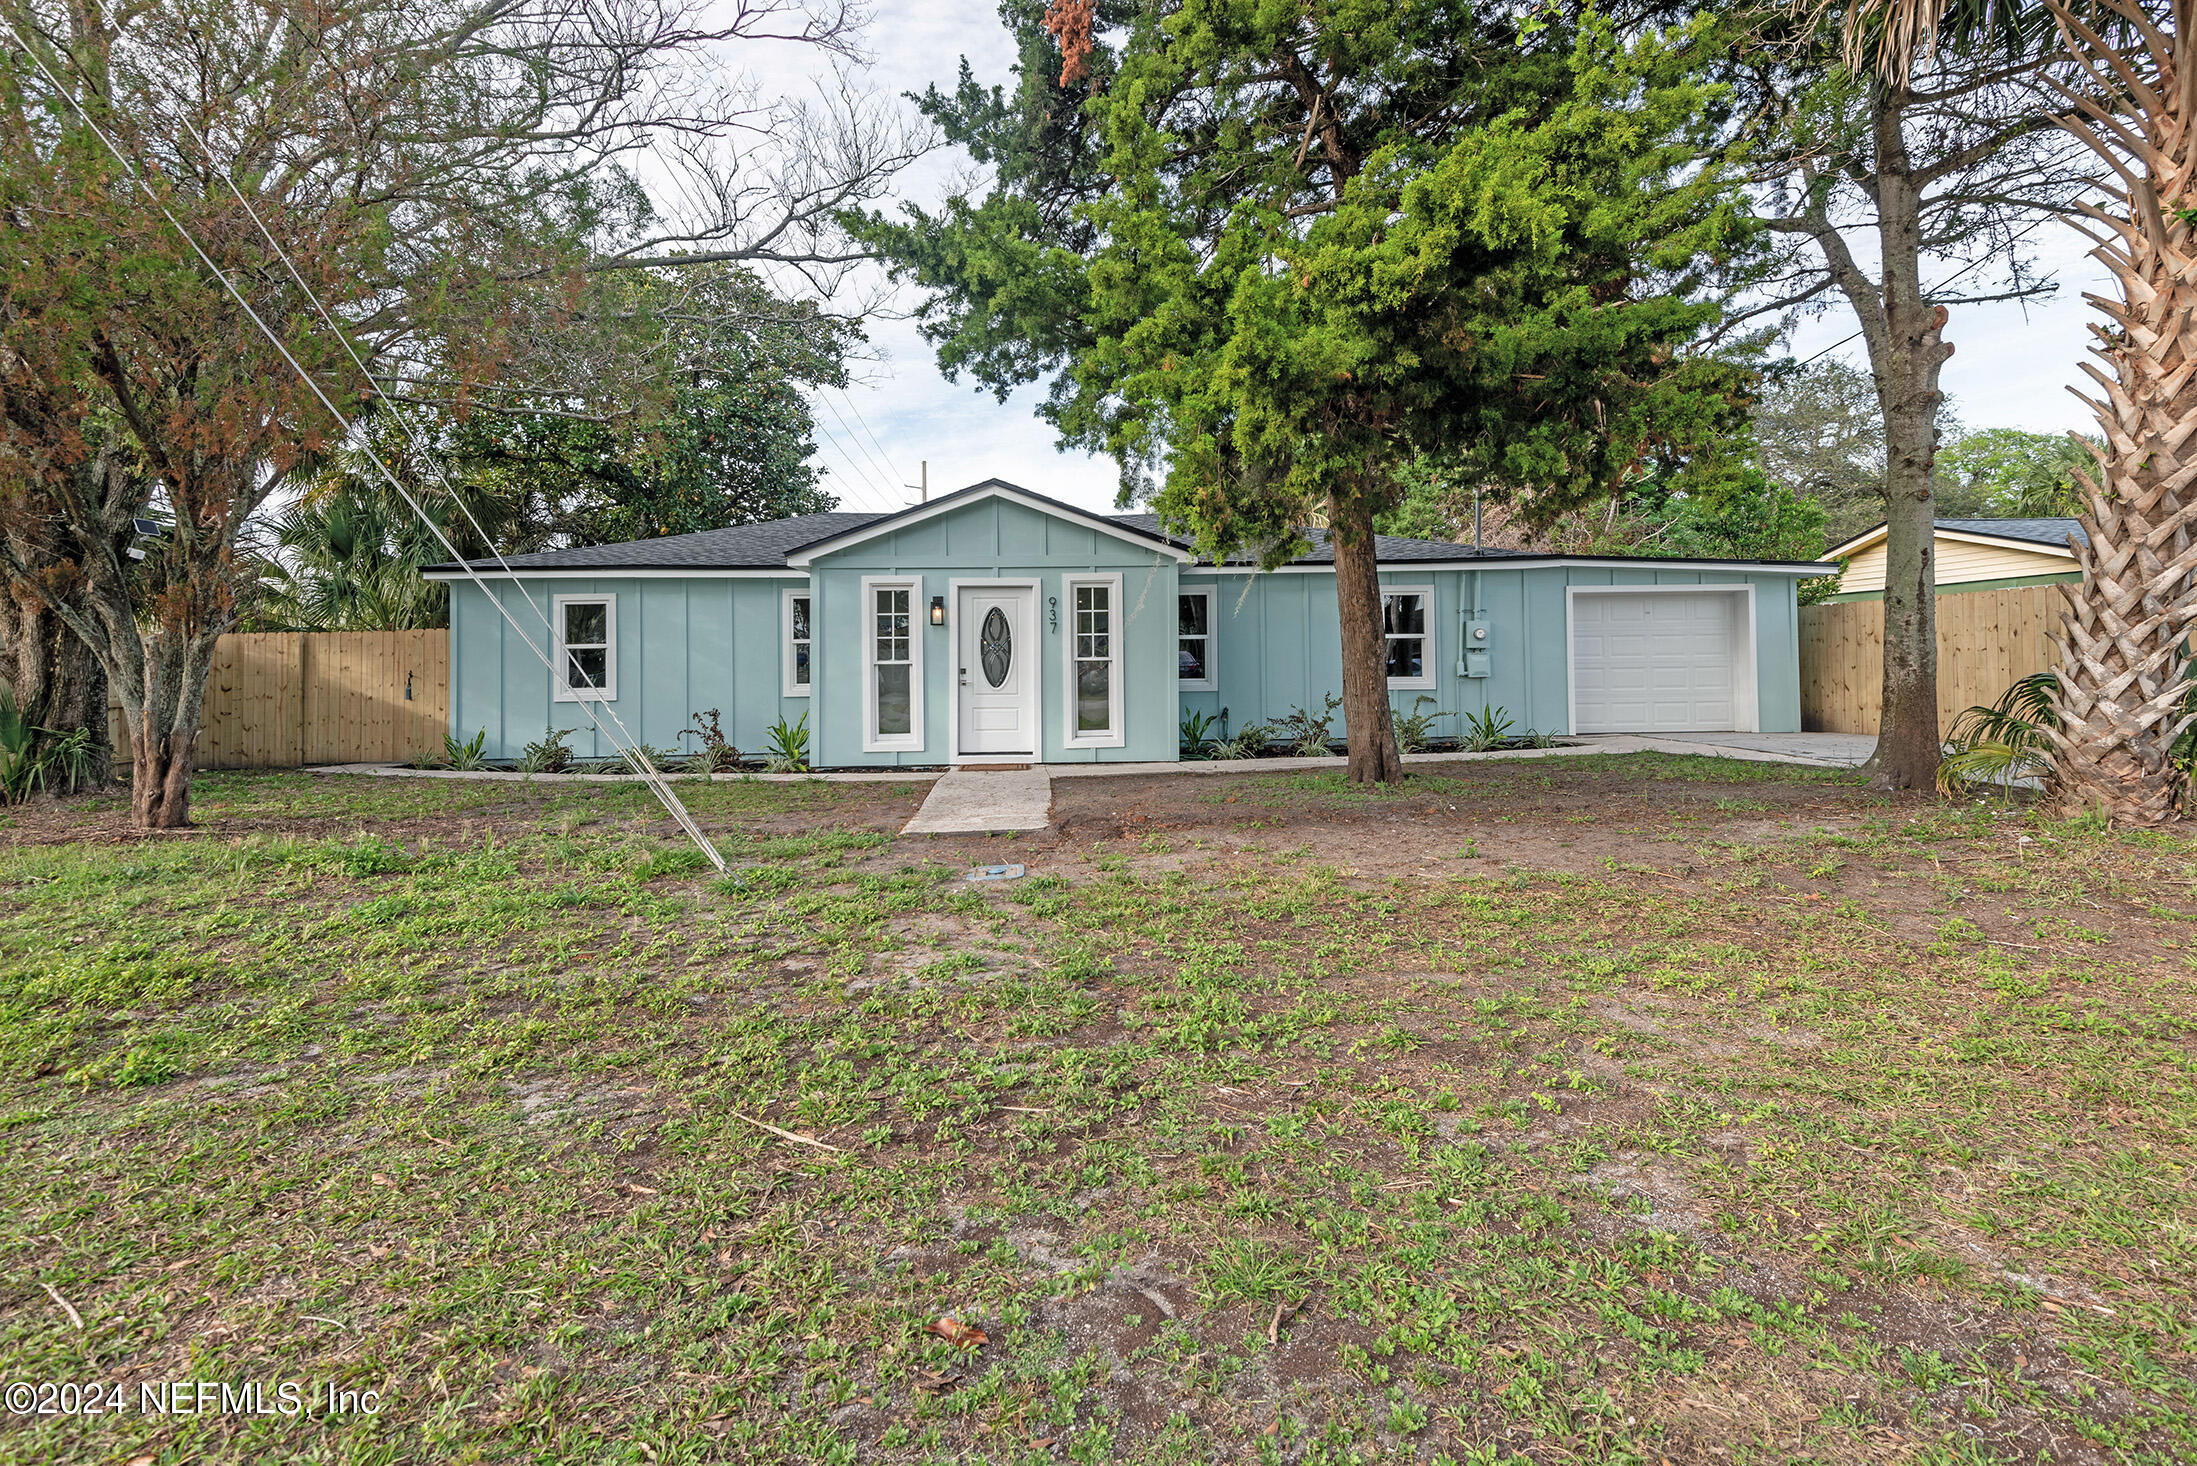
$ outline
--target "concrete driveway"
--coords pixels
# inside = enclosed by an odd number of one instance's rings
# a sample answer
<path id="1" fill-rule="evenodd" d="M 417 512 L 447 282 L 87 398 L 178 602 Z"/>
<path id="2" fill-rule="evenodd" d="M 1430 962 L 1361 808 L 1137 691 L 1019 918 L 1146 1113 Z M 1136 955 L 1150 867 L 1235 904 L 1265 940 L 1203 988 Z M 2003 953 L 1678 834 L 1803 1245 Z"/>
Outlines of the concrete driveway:
<path id="1" fill-rule="evenodd" d="M 1843 767 L 1857 767 L 1869 757 L 1877 741 L 1873 734 L 1813 733 L 1670 733 L 1630 735 L 1584 735 L 1581 741 L 1592 743 L 1606 740 L 1666 747 L 1668 751 L 1810 763 Z"/>

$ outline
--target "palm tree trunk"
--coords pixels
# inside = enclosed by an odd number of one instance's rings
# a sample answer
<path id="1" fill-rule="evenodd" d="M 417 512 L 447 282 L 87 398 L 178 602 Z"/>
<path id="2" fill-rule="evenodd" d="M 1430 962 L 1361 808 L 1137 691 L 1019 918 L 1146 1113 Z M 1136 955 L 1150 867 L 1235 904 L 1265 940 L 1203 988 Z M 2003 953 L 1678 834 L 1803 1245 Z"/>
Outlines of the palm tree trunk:
<path id="1" fill-rule="evenodd" d="M 2068 93 L 2091 121 L 2074 129 L 2112 168 L 2124 186 L 2106 189 L 2114 208 L 2078 207 L 2109 234 L 2092 253 L 2115 274 L 2122 299 L 2089 298 L 2112 324 L 2094 328 L 2101 366 L 2083 364 L 2102 396 L 2087 399 L 2105 433 L 2095 475 L 2081 476 L 2086 508 L 2080 518 L 2088 543 L 2073 544 L 2082 582 L 2063 587 L 2068 603 L 2059 635 L 2058 726 L 2048 730 L 2055 746 L 2055 789 L 2065 810 L 2101 809 L 2115 824 L 2150 826 L 2173 818 L 2187 781 L 2170 757 L 2171 745 L 2192 719 L 2183 709 L 2191 687 L 2187 637 L 2197 612 L 2197 348 L 2197 231 L 2186 214 L 2197 180 L 2197 58 L 2192 52 L 2190 0 L 2176 0 L 2173 35 L 2145 26 L 2118 51 L 2055 0 L 2048 0 L 2070 53 L 2107 95 L 2120 95 L 2113 129 L 2103 108 Z M 2141 88 L 2121 84 L 2128 76 L 2144 79 Z"/>

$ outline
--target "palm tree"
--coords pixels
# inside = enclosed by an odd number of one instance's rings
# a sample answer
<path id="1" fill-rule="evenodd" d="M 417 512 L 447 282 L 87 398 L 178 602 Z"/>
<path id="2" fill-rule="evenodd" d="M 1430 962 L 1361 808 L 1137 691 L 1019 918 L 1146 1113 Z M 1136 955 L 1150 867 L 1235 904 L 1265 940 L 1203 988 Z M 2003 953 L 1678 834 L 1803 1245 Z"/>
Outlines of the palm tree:
<path id="1" fill-rule="evenodd" d="M 419 441 L 392 412 L 371 412 L 362 423 L 362 437 L 336 452 L 305 482 L 301 496 L 274 520 L 271 549 L 260 555 L 259 596 L 247 616 L 247 629 L 314 631 L 433 629 L 448 625 L 448 591 L 420 574 L 426 566 L 451 560 L 450 545 L 466 558 L 489 554 L 494 541 L 510 539 L 528 513 L 524 500 L 475 479 L 454 485 L 421 458 Z M 386 465 L 436 527 L 431 528 L 380 473 L 374 459 Z"/>
<path id="2" fill-rule="evenodd" d="M 2057 21 L 2064 46 L 2103 102 L 2066 91 L 2081 117 L 2069 127 L 2106 163 L 2108 207 L 2080 204 L 2097 257 L 2117 278 L 2121 300 L 2088 297 L 2111 324 L 2093 327 L 2100 365 L 2083 364 L 2102 395 L 2087 399 L 2104 432 L 2094 475 L 2082 475 L 2084 542 L 2073 545 L 2083 580 L 2066 588 L 2055 727 L 2055 787 L 2068 809 L 2101 809 L 2116 824 L 2153 825 L 2173 818 L 2187 778 L 2171 755 L 2176 739 L 2193 720 L 2188 636 L 2197 610 L 2197 320 L 2197 38 L 2191 31 L 2197 0 L 2168 0 L 2169 15 L 2154 15 L 2133 0 L 2090 0 L 2080 12 L 2066 0 L 2043 0 Z"/>
<path id="3" fill-rule="evenodd" d="M 347 483 L 303 499 L 282 514 L 275 529 L 275 553 L 265 569 L 255 621 L 271 629 L 326 631 L 417 629 L 447 625 L 447 590 L 421 577 L 423 567 L 450 558 L 404 505 L 393 506 L 363 485 Z"/>

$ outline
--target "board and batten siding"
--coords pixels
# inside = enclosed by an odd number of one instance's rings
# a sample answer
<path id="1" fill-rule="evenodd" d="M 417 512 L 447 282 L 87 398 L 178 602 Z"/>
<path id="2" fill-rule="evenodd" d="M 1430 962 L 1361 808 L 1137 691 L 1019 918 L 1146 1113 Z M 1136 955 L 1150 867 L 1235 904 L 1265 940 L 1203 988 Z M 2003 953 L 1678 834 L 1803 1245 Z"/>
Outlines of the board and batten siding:
<path id="1" fill-rule="evenodd" d="M 1988 544 L 1952 538 L 1942 533 L 1935 538 L 1935 583 L 1939 586 L 2021 579 L 2066 574 L 2076 569 L 2071 556 L 2042 549 L 2031 550 L 2008 544 Z M 1885 589 L 1886 545 L 1881 540 L 1851 556 L 1839 583 L 1839 594 L 1880 593 Z"/>
<path id="2" fill-rule="evenodd" d="M 600 577 L 527 579 L 520 583 L 546 616 L 558 596 L 613 596 L 616 603 L 616 697 L 605 702 L 632 735 L 655 748 L 690 754 L 699 750 L 692 717 L 715 707 L 726 737 L 743 751 L 759 751 L 773 721 L 797 721 L 813 699 L 781 695 L 781 592 L 807 585 L 802 576 L 633 578 L 607 574 Z M 474 584 L 452 583 L 451 732 L 463 742 L 485 727 L 487 757 L 515 760 L 550 727 L 572 731 L 567 745 L 580 757 L 608 757 L 616 751 L 595 729 L 579 702 L 555 700 L 549 672 Z M 490 580 L 498 596 L 545 652 L 553 652 L 553 640 L 512 581 Z"/>
<path id="3" fill-rule="evenodd" d="M 1162 546 L 1003 497 L 979 499 L 815 555 L 807 567 L 785 573 L 551 577 L 489 582 L 547 650 L 552 644 L 519 588 L 549 613 L 557 596 L 606 595 L 616 599 L 615 713 L 632 735 L 662 750 L 693 751 L 692 717 L 715 707 L 733 744 L 755 753 L 772 722 L 808 716 L 811 760 L 819 766 L 938 766 L 954 758 L 955 580 L 1035 582 L 1041 758 L 1048 763 L 1176 759 L 1182 713 L 1228 709 L 1230 730 L 1319 706 L 1341 687 L 1340 643 L 1333 572 L 1292 570 L 1250 575 L 1184 566 Z M 1392 704 L 1407 716 L 1422 695 L 1444 713 L 1435 734 L 1457 735 L 1464 715 L 1501 707 L 1515 731 L 1570 732 L 1568 590 L 1617 586 L 1753 586 L 1755 680 L 1762 732 L 1800 729 L 1798 625 L 1792 575 L 1662 567 L 1645 562 L 1382 571 L 1384 585 L 1432 590 L 1428 659 L 1432 687 L 1393 689 Z M 570 748 L 584 758 L 612 754 L 578 703 L 555 700 L 548 671 L 473 584 L 453 583 L 449 730 L 462 741 L 485 729 L 488 757 L 514 760 L 549 727 L 571 730 Z M 912 632 L 921 648 L 921 746 L 865 751 L 863 729 L 868 620 L 861 593 L 866 577 L 911 580 Z M 1067 668 L 1075 625 L 1070 582 L 1083 574 L 1120 577 L 1114 629 L 1124 737 L 1114 746 L 1070 746 Z M 1176 639 L 1178 588 L 1210 588 L 1216 690 L 1180 688 Z M 791 587 L 812 594 L 812 695 L 782 695 L 783 592 Z M 1491 627 L 1489 677 L 1465 678 L 1459 665 L 1477 577 L 1479 612 Z M 948 625 L 929 624 L 931 598 L 946 598 Z"/>
<path id="4" fill-rule="evenodd" d="M 1175 667 L 1176 561 L 1160 549 L 1008 500 L 992 497 L 815 557 L 810 568 L 818 599 L 815 756 L 820 764 L 924 766 L 948 762 L 952 752 L 950 684 L 955 672 L 953 580 L 1037 581 L 1040 756 L 1047 763 L 1174 760 L 1179 744 Z M 864 578 L 908 578 L 919 582 L 911 604 L 922 647 L 923 735 L 922 748 L 867 752 L 862 748 L 865 612 L 860 599 Z M 1066 664 L 1074 610 L 1064 585 L 1079 574 L 1120 575 L 1123 602 L 1116 610 L 1116 669 L 1122 680 L 1123 742 L 1117 747 L 1067 747 Z M 928 603 L 946 596 L 948 625 L 930 625 Z"/>
<path id="5" fill-rule="evenodd" d="M 1383 587 L 1431 586 L 1435 595 L 1428 654 L 1435 686 L 1391 689 L 1391 705 L 1406 716 L 1424 696 L 1422 711 L 1450 713 L 1433 728 L 1437 736 L 1456 736 L 1465 716 L 1500 708 L 1516 732 L 1569 733 L 1569 656 L 1566 603 L 1569 587 L 1754 585 L 1755 671 L 1762 731 L 1799 731 L 1798 622 L 1793 577 L 1642 566 L 1568 566 L 1416 571 L 1398 566 L 1381 571 Z M 1339 617 L 1332 574 L 1285 571 L 1251 575 L 1183 568 L 1181 588 L 1213 590 L 1215 690 L 1182 690 L 1181 707 L 1217 716 L 1225 707 L 1231 732 L 1253 722 L 1276 723 L 1299 707 L 1317 712 L 1328 694 L 1342 691 Z M 1461 675 L 1465 622 L 1471 609 L 1477 573 L 1480 618 L 1489 623 L 1490 675 L 1479 679 Z M 1344 732 L 1338 711 L 1335 733 Z"/>

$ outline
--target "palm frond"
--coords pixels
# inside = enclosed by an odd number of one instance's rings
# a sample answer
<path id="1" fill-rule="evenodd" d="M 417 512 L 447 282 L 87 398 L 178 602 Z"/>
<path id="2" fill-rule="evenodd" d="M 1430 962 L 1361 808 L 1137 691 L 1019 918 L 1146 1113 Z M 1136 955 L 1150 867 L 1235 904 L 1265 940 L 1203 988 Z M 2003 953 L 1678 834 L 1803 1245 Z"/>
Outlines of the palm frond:
<path id="1" fill-rule="evenodd" d="M 1950 728 L 1936 782 L 1940 792 L 1951 797 L 1979 784 L 2010 788 L 2018 779 L 2048 777 L 2053 759 L 2048 729 L 2056 724 L 2056 674 L 2048 670 L 2017 679 L 1993 704 L 1972 706 L 1957 716 Z"/>

